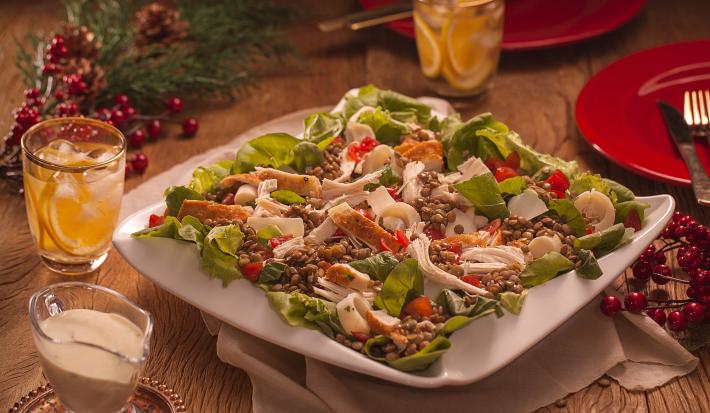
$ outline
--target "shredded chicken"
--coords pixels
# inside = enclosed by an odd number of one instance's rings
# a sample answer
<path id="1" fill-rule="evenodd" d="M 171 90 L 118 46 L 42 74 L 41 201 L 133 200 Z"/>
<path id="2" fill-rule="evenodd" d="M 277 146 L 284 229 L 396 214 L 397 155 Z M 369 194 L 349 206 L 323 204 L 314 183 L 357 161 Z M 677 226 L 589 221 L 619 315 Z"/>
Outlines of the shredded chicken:
<path id="1" fill-rule="evenodd" d="M 339 156 L 340 160 L 340 169 L 342 174 L 337 178 L 333 181 L 341 183 L 346 181 L 350 179 L 355 168 L 356 163 L 348 157 L 348 147 L 346 146 L 341 152 Z"/>
<path id="2" fill-rule="evenodd" d="M 322 244 L 336 232 L 338 228 L 335 224 L 330 217 L 326 217 L 326 219 L 317 227 L 312 230 L 304 240 L 314 244 Z"/>
<path id="3" fill-rule="evenodd" d="M 472 261 L 482 263 L 501 263 L 510 265 L 516 263 L 523 265 L 525 264 L 525 257 L 523 252 L 519 247 L 500 245 L 502 246 L 480 248 L 476 247 L 464 249 L 461 254 L 461 260 Z"/>
<path id="4" fill-rule="evenodd" d="M 382 169 L 365 175 L 354 181 L 349 183 L 342 183 L 327 179 L 324 179 L 322 185 L 322 190 L 323 198 L 329 200 L 334 198 L 343 194 L 351 194 L 363 192 L 363 187 L 368 184 L 378 182 L 383 171 Z"/>
<path id="5" fill-rule="evenodd" d="M 331 301 L 336 303 L 342 300 L 350 294 L 354 292 L 359 292 L 370 303 L 374 302 L 374 300 L 378 292 L 374 289 L 362 291 L 340 285 L 330 281 L 323 277 L 317 278 L 317 285 L 313 287 L 313 291 L 317 294 Z"/>
<path id="6" fill-rule="evenodd" d="M 279 245 L 275 248 L 273 250 L 274 257 L 279 259 L 283 258 L 287 253 L 293 249 L 305 246 L 303 237 L 295 237 Z"/>
<path id="7" fill-rule="evenodd" d="M 419 195 L 421 187 L 420 183 L 418 181 L 418 175 L 424 171 L 425 167 L 423 163 L 419 161 L 415 162 L 410 162 L 406 164 L 402 174 L 402 179 L 404 183 L 402 191 L 402 199 L 408 203 L 413 203 Z"/>

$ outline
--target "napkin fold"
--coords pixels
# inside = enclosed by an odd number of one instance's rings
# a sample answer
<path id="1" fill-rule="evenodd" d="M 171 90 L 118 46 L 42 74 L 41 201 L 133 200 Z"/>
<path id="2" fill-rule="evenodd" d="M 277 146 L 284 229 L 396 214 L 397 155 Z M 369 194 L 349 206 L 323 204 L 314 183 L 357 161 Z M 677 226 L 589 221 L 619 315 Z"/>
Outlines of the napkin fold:
<path id="1" fill-rule="evenodd" d="M 472 406 L 495 408 L 497 412 L 526 412 L 549 404 L 587 386 L 606 373 L 629 390 L 645 390 L 659 386 L 676 377 L 687 374 L 696 368 L 698 360 L 665 331 L 648 317 L 624 312 L 611 319 L 599 313 L 598 300 L 594 300 L 547 337 L 510 364 L 481 381 L 466 386 L 452 386 L 435 389 L 415 389 L 346 370 L 295 353 L 240 331 L 208 315 L 202 314 L 208 329 L 217 338 L 217 353 L 221 360 L 244 370 L 250 377 L 253 387 L 252 401 L 255 413 L 268 412 L 316 412 L 425 411 L 470 412 Z M 289 131 L 295 134 L 302 129 L 302 119 L 313 112 L 326 111 L 330 108 L 314 108 L 293 113 L 247 131 L 231 142 L 190 159 L 150 179 L 124 196 L 121 219 L 151 203 L 160 201 L 165 187 L 186 182 L 196 166 L 233 158 L 234 152 L 244 141 L 268 132 Z M 441 113 L 451 110 L 440 99 L 429 99 L 427 103 L 439 104 Z"/>

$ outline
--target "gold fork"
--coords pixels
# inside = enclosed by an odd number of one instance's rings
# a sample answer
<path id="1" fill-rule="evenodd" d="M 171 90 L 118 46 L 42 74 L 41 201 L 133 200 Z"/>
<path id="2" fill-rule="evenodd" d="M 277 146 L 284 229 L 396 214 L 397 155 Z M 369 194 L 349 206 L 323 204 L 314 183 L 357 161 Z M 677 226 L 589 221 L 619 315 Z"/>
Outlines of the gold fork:
<path id="1" fill-rule="evenodd" d="M 704 136 L 708 138 L 708 143 L 710 144 L 710 90 L 695 90 L 684 92 L 684 117 L 686 122 L 691 128 L 693 135 L 698 136 Z"/>

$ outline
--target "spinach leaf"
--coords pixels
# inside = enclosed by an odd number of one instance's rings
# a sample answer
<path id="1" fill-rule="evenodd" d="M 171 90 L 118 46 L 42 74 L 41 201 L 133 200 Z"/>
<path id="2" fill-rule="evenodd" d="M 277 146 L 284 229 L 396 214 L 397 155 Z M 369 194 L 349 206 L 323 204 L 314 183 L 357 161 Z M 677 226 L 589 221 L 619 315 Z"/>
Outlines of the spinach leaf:
<path id="1" fill-rule="evenodd" d="M 388 361 L 383 357 L 375 355 L 373 349 L 375 347 L 381 347 L 389 343 L 391 340 L 384 336 L 380 335 L 368 340 L 365 345 L 365 354 L 370 358 L 383 362 L 400 371 L 415 371 L 425 369 L 445 353 L 451 346 L 450 340 L 443 336 L 436 336 L 425 348 L 410 356 L 403 357 L 393 361 Z"/>
<path id="2" fill-rule="evenodd" d="M 263 267 L 259 275 L 257 282 L 259 284 L 272 284 L 280 280 L 283 273 L 287 268 L 287 264 L 274 261 L 268 261 Z"/>
<path id="3" fill-rule="evenodd" d="M 419 270 L 417 260 L 410 258 L 399 262 L 388 275 L 383 284 L 381 290 L 375 298 L 375 305 L 380 308 L 386 310 L 388 314 L 397 317 L 401 312 L 404 305 L 412 298 L 423 294 L 423 277 Z"/>
<path id="4" fill-rule="evenodd" d="M 300 173 L 304 173 L 307 167 L 318 165 L 324 162 L 325 158 L 318 146 L 310 142 L 303 141 L 297 144 L 293 149 L 293 159 L 289 166 L 290 166 Z"/>
<path id="5" fill-rule="evenodd" d="M 615 206 L 616 211 L 615 218 L 615 223 L 623 223 L 631 211 L 635 210 L 639 217 L 641 223 L 643 224 L 645 217 L 645 209 L 650 207 L 650 205 L 637 201 L 626 201 L 617 203 Z"/>
<path id="6" fill-rule="evenodd" d="M 425 103 L 393 91 L 385 90 L 380 92 L 378 98 L 378 105 L 390 112 L 412 112 L 416 115 L 418 123 L 423 124 L 427 124 L 431 116 L 431 107 Z"/>
<path id="7" fill-rule="evenodd" d="M 300 139 L 285 133 L 272 133 L 257 137 L 244 144 L 237 153 L 232 172 L 235 173 L 244 173 L 252 171 L 257 166 L 263 166 L 277 168 L 289 164 L 293 161 L 294 157 L 293 151 L 295 146 L 302 142 Z"/>
<path id="8" fill-rule="evenodd" d="M 401 182 L 401 178 L 394 174 L 390 166 L 388 165 L 383 168 L 383 172 L 380 176 L 378 183 L 374 183 L 366 184 L 363 188 L 364 191 L 371 191 L 375 189 L 380 186 L 392 187 L 393 186 L 399 186 Z"/>
<path id="9" fill-rule="evenodd" d="M 305 203 L 305 199 L 299 195 L 294 192 L 287 190 L 277 190 L 272 192 L 271 192 L 270 196 L 275 200 L 281 203 L 286 205 L 297 204 L 301 204 Z"/>
<path id="10" fill-rule="evenodd" d="M 365 106 L 373 107 L 377 107 L 379 98 L 380 89 L 370 84 L 371 85 L 364 86 L 360 88 L 355 96 L 348 94 L 344 95 L 345 102 L 344 113 L 346 121 L 350 119 L 359 109 Z"/>
<path id="11" fill-rule="evenodd" d="M 399 263 L 399 262 L 391 252 L 382 252 L 367 258 L 350 262 L 349 265 L 359 271 L 369 275 L 371 279 L 376 279 L 384 282 L 388 276 Z"/>
<path id="12" fill-rule="evenodd" d="M 571 227 L 575 236 L 580 237 L 586 235 L 586 223 L 583 217 L 572 201 L 568 199 L 553 199 L 548 204 L 548 208 L 558 216 L 564 219 L 564 222 Z"/>
<path id="13" fill-rule="evenodd" d="M 518 176 L 514 177 L 508 178 L 498 183 L 499 191 L 504 195 L 518 195 L 528 188 L 525 178 Z"/>
<path id="14" fill-rule="evenodd" d="M 378 107 L 375 112 L 366 112 L 359 115 L 358 122 L 365 124 L 371 127 L 375 134 L 378 141 L 384 144 L 393 145 L 399 144 L 401 136 L 410 132 L 409 127 L 405 124 L 392 118 L 389 113 Z"/>
<path id="15" fill-rule="evenodd" d="M 167 208 L 167 215 L 172 216 L 177 216 L 181 207 L 182 203 L 185 199 L 196 200 L 205 200 L 204 196 L 198 192 L 185 186 L 172 186 L 165 190 L 165 200 Z"/>
<path id="16" fill-rule="evenodd" d="M 319 330 L 333 339 L 337 333 L 345 333 L 339 321 L 334 303 L 313 297 L 297 292 L 288 293 L 282 292 L 267 292 L 266 295 L 271 305 L 289 325 L 299 327 L 305 327 L 310 329 Z"/>
<path id="17" fill-rule="evenodd" d="M 487 156 L 483 152 L 495 152 L 493 155 L 501 157 L 503 159 L 511 152 L 504 140 L 499 138 L 499 134 L 508 132 L 508 127 L 504 124 L 495 120 L 490 113 L 484 113 L 476 116 L 463 124 L 452 123 L 451 129 L 445 131 L 442 141 L 443 148 L 447 158 L 447 168 L 451 171 L 456 171 L 458 166 L 471 156 L 478 156 L 480 151 L 482 155 Z M 482 139 L 487 139 L 490 143 L 478 143 Z M 455 131 L 451 131 L 455 126 Z M 450 137 L 446 134 L 450 133 Z"/>
<path id="18" fill-rule="evenodd" d="M 589 250 L 594 251 L 595 255 L 601 256 L 615 249 L 620 243 L 625 234 L 625 229 L 623 224 L 619 223 L 612 226 L 604 230 L 597 232 L 578 238 L 574 242 L 574 246 L 575 250 Z"/>
<path id="19" fill-rule="evenodd" d="M 440 333 L 447 336 L 458 330 L 463 328 L 471 323 L 475 319 L 467 316 L 456 315 L 446 320 L 446 321 Z"/>
<path id="20" fill-rule="evenodd" d="M 575 265 L 568 259 L 559 253 L 552 251 L 529 263 L 520 275 L 521 283 L 525 288 L 530 288 L 544 283 L 554 278 L 559 274 L 571 270 Z"/>
<path id="21" fill-rule="evenodd" d="M 491 299 L 480 296 L 476 296 L 474 302 L 469 304 L 460 296 L 450 289 L 443 289 L 440 293 L 436 300 L 436 304 L 444 307 L 445 311 L 452 315 L 459 316 L 465 316 L 474 319 L 484 316 L 493 312 L 499 313 L 498 304 L 496 300 Z"/>
<path id="22" fill-rule="evenodd" d="M 520 294 L 509 291 L 503 292 L 498 295 L 499 302 L 501 307 L 513 314 L 518 315 L 522 309 L 522 306 L 529 290 L 524 290 Z"/>
<path id="23" fill-rule="evenodd" d="M 576 271 L 579 276 L 586 279 L 596 279 L 600 277 L 603 273 L 595 257 L 593 252 L 588 250 L 578 250 L 577 255 L 582 262 L 582 265 Z"/>
<path id="24" fill-rule="evenodd" d="M 616 196 L 617 202 L 624 202 L 631 201 L 635 199 L 635 195 L 630 189 L 619 183 L 613 180 L 606 178 L 601 179 L 609 186 L 611 190 Z"/>
<path id="25" fill-rule="evenodd" d="M 344 125 L 344 120 L 339 116 L 327 113 L 320 112 L 309 115 L 304 121 L 305 126 L 303 139 L 316 144 L 328 139 L 338 136 L 343 131 Z"/>
<path id="26" fill-rule="evenodd" d="M 454 185 L 455 189 L 473 204 L 476 210 L 489 219 L 502 218 L 506 218 L 510 215 L 499 189 L 498 184 L 492 174 L 486 173 L 481 175 L 473 177 L 467 181 Z"/>

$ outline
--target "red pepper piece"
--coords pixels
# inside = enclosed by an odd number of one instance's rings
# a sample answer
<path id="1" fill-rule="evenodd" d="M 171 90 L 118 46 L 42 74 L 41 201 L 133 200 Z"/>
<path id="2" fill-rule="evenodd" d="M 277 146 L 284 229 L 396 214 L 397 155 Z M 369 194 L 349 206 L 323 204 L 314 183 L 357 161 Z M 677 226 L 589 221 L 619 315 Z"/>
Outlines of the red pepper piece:
<path id="1" fill-rule="evenodd" d="M 407 247 L 411 244 L 409 239 L 404 232 L 400 229 L 399 229 L 395 231 L 395 237 L 397 241 L 402 247 L 404 249 L 409 248 Z"/>
<path id="2" fill-rule="evenodd" d="M 271 238 L 268 242 L 270 247 L 273 249 L 277 247 L 287 241 L 293 239 L 293 235 L 287 235 L 279 236 Z"/>
<path id="3" fill-rule="evenodd" d="M 149 227 L 151 228 L 156 227 L 163 224 L 164 222 L 164 216 L 157 215 L 153 214 L 151 214 L 149 218 Z"/>
<path id="4" fill-rule="evenodd" d="M 242 267 L 242 272 L 243 276 L 252 282 L 257 282 L 258 278 L 263 267 L 263 262 L 252 262 L 247 264 Z"/>
<path id="5" fill-rule="evenodd" d="M 562 171 L 558 169 L 553 172 L 553 174 L 548 177 L 545 182 L 549 184 L 551 190 L 559 191 L 564 192 L 569 188 L 570 184 L 569 180 Z"/>
<path id="6" fill-rule="evenodd" d="M 476 274 L 468 274 L 461 277 L 459 278 L 463 281 L 474 286 L 479 287 L 481 286 L 480 280 L 480 276 Z"/>

